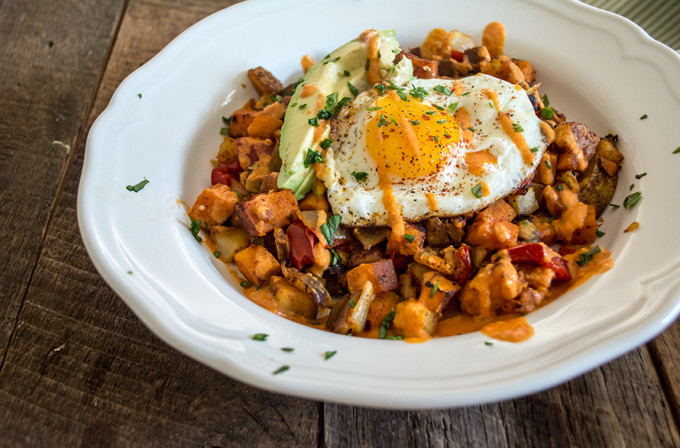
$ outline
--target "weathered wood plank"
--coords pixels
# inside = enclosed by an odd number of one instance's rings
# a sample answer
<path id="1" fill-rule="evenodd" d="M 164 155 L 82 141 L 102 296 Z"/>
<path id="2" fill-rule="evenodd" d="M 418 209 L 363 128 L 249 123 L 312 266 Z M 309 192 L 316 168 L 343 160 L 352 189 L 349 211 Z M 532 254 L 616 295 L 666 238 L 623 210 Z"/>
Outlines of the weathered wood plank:
<path id="1" fill-rule="evenodd" d="M 672 410 L 676 425 L 680 425 L 680 321 L 676 321 L 668 329 L 655 339 L 648 344 L 651 355 L 665 389 Z"/>
<path id="2" fill-rule="evenodd" d="M 66 0 L 58 1 L 3 1 L 0 17 L 0 64 L 2 71 L 0 78 L 0 109 L 2 116 L 0 123 L 0 245 L 3 249 L 0 255 L 0 365 L 28 284 L 66 167 L 71 158 L 70 151 L 82 135 L 83 117 L 89 111 L 108 52 L 111 40 L 124 4 L 124 0 L 102 3 L 95 0 Z"/>
<path id="3" fill-rule="evenodd" d="M 83 158 L 84 140 L 69 172 L 27 294 L 0 378 L 0 431 L 7 446 L 305 446 L 313 445 L 317 442 L 319 410 L 318 403 L 271 394 L 243 385 L 185 357 L 158 340 L 105 284 L 94 269 L 82 244 L 76 224 L 76 194 Z M 170 40 L 197 20 L 232 2 L 208 1 L 141 1 L 131 1 L 128 6 L 91 114 L 87 119 L 88 127 L 105 106 L 122 79 L 152 56 Z"/>
<path id="4" fill-rule="evenodd" d="M 647 349 L 641 348 L 583 376 L 558 387 L 528 397 L 504 402 L 458 409 L 429 411 L 384 411 L 340 405 L 327 405 L 325 411 L 325 442 L 328 447 L 351 446 L 382 447 L 402 446 L 455 447 L 491 446 L 498 447 L 527 446 L 555 447 L 572 446 L 604 447 L 613 446 L 678 446 L 680 439 L 662 388 L 656 376 Z"/>

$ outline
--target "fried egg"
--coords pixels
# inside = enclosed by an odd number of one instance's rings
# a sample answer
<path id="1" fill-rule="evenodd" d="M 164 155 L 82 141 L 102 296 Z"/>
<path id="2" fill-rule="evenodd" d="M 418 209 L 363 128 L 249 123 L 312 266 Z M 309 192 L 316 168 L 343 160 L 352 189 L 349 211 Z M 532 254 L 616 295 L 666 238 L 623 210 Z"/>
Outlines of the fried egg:
<path id="1" fill-rule="evenodd" d="M 484 74 L 480 74 L 457 80 L 443 79 L 416 79 L 404 88 L 392 84 L 383 88 L 378 86 L 361 93 L 332 120 L 331 143 L 326 153 L 322 178 L 332 210 L 340 215 L 344 224 L 353 226 L 388 225 L 390 213 L 400 213 L 404 220 L 415 222 L 431 217 L 450 217 L 478 210 L 515 191 L 535 170 L 547 145 L 531 103 L 524 90 L 518 86 Z M 396 204 L 399 210 L 389 210 L 391 204 Z"/>

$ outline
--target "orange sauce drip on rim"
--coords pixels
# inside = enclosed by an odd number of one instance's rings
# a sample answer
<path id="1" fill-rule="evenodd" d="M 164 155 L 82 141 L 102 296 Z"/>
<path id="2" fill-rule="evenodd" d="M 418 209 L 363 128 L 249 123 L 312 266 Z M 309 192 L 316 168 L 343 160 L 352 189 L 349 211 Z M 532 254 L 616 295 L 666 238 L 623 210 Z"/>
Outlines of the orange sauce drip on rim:
<path id="1" fill-rule="evenodd" d="M 534 161 L 534 155 L 531 151 L 522 134 L 514 130 L 512 119 L 506 114 L 499 109 L 497 93 L 491 89 L 482 89 L 482 91 L 493 103 L 498 113 L 498 117 L 504 132 L 508 135 L 519 150 L 525 164 L 531 165 Z"/>
<path id="2" fill-rule="evenodd" d="M 530 338 L 534 333 L 534 329 L 527 321 L 525 317 L 511 318 L 513 319 L 502 320 L 485 325 L 481 330 L 482 333 L 492 338 L 508 342 L 521 342 Z"/>

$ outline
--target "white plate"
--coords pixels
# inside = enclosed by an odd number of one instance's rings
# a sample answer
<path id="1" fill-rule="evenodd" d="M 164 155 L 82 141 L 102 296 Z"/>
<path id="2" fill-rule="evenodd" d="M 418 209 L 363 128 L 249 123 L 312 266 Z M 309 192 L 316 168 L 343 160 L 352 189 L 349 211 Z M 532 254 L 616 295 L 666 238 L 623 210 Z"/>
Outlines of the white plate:
<path id="1" fill-rule="evenodd" d="M 123 82 L 90 132 L 79 194 L 79 223 L 86 246 L 99 272 L 148 327 L 173 347 L 232 377 L 269 390 L 318 399 L 371 406 L 420 408 L 467 405 L 520 396 L 556 385 L 597 366 L 649 340 L 669 325 L 680 311 L 680 240 L 676 234 L 680 219 L 680 154 L 670 154 L 680 143 L 680 57 L 623 18 L 571 1 L 470 1 L 433 0 L 417 4 L 410 0 L 295 0 L 291 1 L 255 0 L 219 12 L 194 25 Z M 211 163 L 220 142 L 221 115 L 227 115 L 256 93 L 247 85 L 246 69 L 262 65 L 286 82 L 299 76 L 301 55 L 309 54 L 318 59 L 369 27 L 396 29 L 402 47 L 417 46 L 434 26 L 461 30 L 480 42 L 484 25 L 496 19 L 507 28 L 506 54 L 533 61 L 552 103 L 572 120 L 587 123 L 597 134 L 617 133 L 626 159 L 613 203 L 621 204 L 633 182 L 645 198 L 633 209 L 606 210 L 601 245 L 612 250 L 616 265 L 612 270 L 527 317 L 537 332 L 529 341 L 517 344 L 494 341 L 492 347 L 484 344 L 489 339 L 479 333 L 433 340 L 424 344 L 352 338 L 300 326 L 258 307 L 242 295 L 238 286 L 205 248 L 193 241 L 181 201 L 190 204 L 209 181 Z M 137 194 L 124 188 L 145 178 L 151 182 Z M 637 219 L 640 230 L 624 235 L 623 229 Z M 269 333 L 266 343 L 250 340 L 254 333 Z M 284 363 L 291 369 L 279 375 L 271 374 Z M 325 362 L 323 352 L 333 350 L 338 354 Z M 279 347 L 295 347 L 294 353 L 284 353 Z M 633 175 L 644 172 L 649 175 L 637 181 Z"/>

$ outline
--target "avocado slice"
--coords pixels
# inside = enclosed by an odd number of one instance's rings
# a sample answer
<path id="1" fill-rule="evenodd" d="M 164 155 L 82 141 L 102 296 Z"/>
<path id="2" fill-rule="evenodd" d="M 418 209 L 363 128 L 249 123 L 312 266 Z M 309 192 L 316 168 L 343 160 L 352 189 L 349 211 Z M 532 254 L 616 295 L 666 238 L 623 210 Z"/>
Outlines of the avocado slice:
<path id="1" fill-rule="evenodd" d="M 304 163 L 308 150 L 312 149 L 315 127 L 308 122 L 317 116 L 317 103 L 326 104 L 326 97 L 337 92 L 337 99 L 354 98 L 353 90 L 364 91 L 371 87 L 367 81 L 366 62 L 369 48 L 365 42 L 357 38 L 340 47 L 309 68 L 295 90 L 287 110 L 281 132 L 280 151 L 282 166 L 278 179 L 279 188 L 291 189 L 299 200 L 314 186 L 316 176 L 312 167 L 305 167 Z M 401 51 L 394 30 L 379 30 L 378 35 L 379 65 L 382 78 L 400 86 L 404 86 L 413 79 L 413 68 L 410 59 L 404 58 L 397 64 L 393 63 L 394 57 Z M 310 95 L 301 98 L 303 87 L 308 84 L 314 84 L 317 89 Z M 322 139 L 330 133 L 327 129 Z"/>

